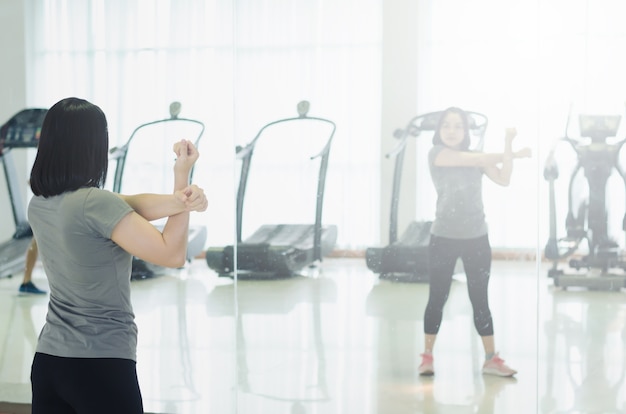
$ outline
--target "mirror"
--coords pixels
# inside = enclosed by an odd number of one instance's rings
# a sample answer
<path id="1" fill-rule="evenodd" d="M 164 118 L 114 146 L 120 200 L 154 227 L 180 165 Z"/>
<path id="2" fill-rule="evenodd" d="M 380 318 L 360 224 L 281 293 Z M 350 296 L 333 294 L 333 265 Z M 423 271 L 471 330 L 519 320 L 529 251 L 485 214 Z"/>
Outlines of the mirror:
<path id="1" fill-rule="evenodd" d="M 236 280 L 241 321 L 238 333 L 240 376 L 238 404 L 242 411 L 327 412 L 402 412 L 409 407 L 426 412 L 444 412 L 455 407 L 496 409 L 495 390 L 508 390 L 514 401 L 523 394 L 530 413 L 537 402 L 536 372 L 530 372 L 526 382 L 496 381 L 480 376 L 484 352 L 473 327 L 466 280 L 460 274 L 455 278 L 439 342 L 440 372 L 432 379 L 422 379 L 416 374 L 424 344 L 423 321 L 429 285 L 423 281 L 386 280 L 366 266 L 366 248 L 387 244 L 393 181 L 394 159 L 383 157 L 399 144 L 392 131 L 404 127 L 413 116 L 446 108 L 434 100 L 424 103 L 432 78 L 418 76 L 418 54 L 429 35 L 421 32 L 419 11 L 409 5 L 401 9 L 383 5 L 376 12 L 382 19 L 358 23 L 383 36 L 374 41 L 355 26 L 350 27 L 372 41 L 359 42 L 358 52 L 342 44 L 344 57 L 335 62 L 320 44 L 320 56 L 311 56 L 294 46 L 287 52 L 263 48 L 273 39 L 262 27 L 272 27 L 278 39 L 288 38 L 288 28 L 281 24 L 280 10 L 253 25 L 242 24 L 246 29 L 236 59 L 245 76 L 245 68 L 263 68 L 251 71 L 238 107 L 242 114 L 236 127 L 247 132 L 236 138 L 243 148 L 261 126 L 284 117 L 286 111 L 271 113 L 264 101 L 271 96 L 282 109 L 295 90 L 305 91 L 311 112 L 335 120 L 338 131 L 331 150 L 323 222 L 339 225 L 335 254 L 325 257 L 315 272 L 303 272 L 274 280 Z M 521 285 L 530 301 L 537 299 L 536 233 L 529 231 L 530 245 L 515 254 L 504 249 L 496 251 L 491 289 L 502 293 L 490 301 L 499 331 L 496 341 L 508 363 L 528 366 L 535 355 L 529 356 L 524 349 L 533 349 L 537 338 L 532 316 L 534 308 L 520 316 L 511 306 L 515 295 L 507 283 Z M 422 141 L 413 140 L 406 154 L 397 226 L 401 233 L 415 220 L 433 219 L 435 203 L 428 170 L 423 168 L 431 140 L 424 135 Z M 260 207 L 274 200 L 273 191 L 301 200 L 299 189 L 287 185 L 294 173 L 284 168 L 282 178 L 267 179 L 264 202 L 251 203 L 258 216 L 269 218 L 287 203 L 283 202 L 265 210 Z M 296 74 L 309 73 L 308 61 L 317 62 L 313 67 L 336 66 L 335 75 L 324 77 L 322 71 L 312 73 L 332 85 L 343 81 L 344 87 L 334 90 L 332 104 L 325 95 L 309 89 Z M 536 181 L 530 180 L 501 191 L 484 184 L 490 198 L 488 216 L 496 215 L 499 204 L 525 184 L 536 194 Z M 484 144 L 491 151 L 502 151 L 505 120 L 490 116 Z M 355 73 L 364 78 L 382 78 L 383 94 L 356 79 L 341 79 L 342 72 Z M 508 319 L 530 326 L 523 340 L 510 329 Z M 298 26 L 316 28 L 321 20 L 312 14 Z M 521 167 L 528 177 L 536 176 L 536 162 Z M 359 65 L 356 57 L 368 53 L 375 64 Z M 381 102 L 372 117 L 366 115 L 371 101 Z M 292 153 L 277 146 L 273 153 L 287 159 Z M 458 84 L 445 77 L 439 83 L 450 82 L 449 90 L 459 90 Z M 286 59 L 290 52 L 301 58 L 298 62 Z M 265 69 L 264 58 L 280 76 Z M 257 113 L 257 109 L 269 114 L 263 120 Z M 358 99 L 347 91 L 359 90 Z M 464 95 L 465 103 L 475 97 Z M 265 173 L 276 173 L 268 166 Z M 376 212 L 368 210 L 374 202 Z M 503 239 L 496 230 L 493 237 Z M 467 109 L 478 109 L 467 103 Z"/>
<path id="2" fill-rule="evenodd" d="M 614 111 L 592 112 L 594 102 L 616 100 L 614 85 L 624 82 L 617 74 L 625 62 L 608 51 L 620 44 L 621 35 L 601 24 L 621 12 L 621 5 L 602 9 L 587 2 L 575 5 L 570 3 L 499 5 L 490 2 L 426 1 L 359 5 L 359 16 L 341 16 L 340 6 L 325 9 L 325 19 L 312 12 L 301 18 L 297 7 L 288 12 L 277 7 L 269 14 L 239 10 L 237 64 L 243 75 L 237 102 L 237 142 L 244 145 L 258 127 L 286 115 L 285 107 L 306 95 L 312 110 L 336 121 L 337 131 L 329 163 L 323 222 L 338 225 L 337 247 L 313 272 L 275 280 L 237 280 L 239 307 L 242 311 L 238 334 L 240 372 L 238 404 L 241 409 L 280 412 L 551 412 L 555 410 L 621 410 L 625 400 L 615 391 L 608 400 L 592 396 L 601 384 L 613 390 L 624 390 L 619 369 L 593 370 L 593 363 L 606 367 L 607 352 L 592 353 L 582 339 L 589 335 L 605 349 L 611 336 L 621 367 L 624 360 L 622 310 L 597 307 L 596 300 L 618 301 L 621 293 L 582 286 L 555 286 L 546 246 L 553 226 L 565 238 L 569 172 L 563 172 L 556 189 L 559 216 L 552 223 L 550 213 L 550 181 L 543 175 L 553 143 L 562 137 L 571 101 L 583 102 L 592 115 L 614 116 Z M 453 280 L 435 350 L 436 373 L 432 378 L 417 375 L 424 346 L 424 315 L 429 287 L 424 281 L 399 280 L 402 276 L 381 277 L 381 258 L 373 257 L 373 270 L 365 258 L 368 248 L 385 248 L 393 238 L 388 221 L 397 206 L 397 237 L 410 228 L 405 240 L 422 241 L 424 226 L 410 226 L 435 217 L 435 195 L 427 160 L 431 136 L 407 144 L 398 199 L 394 199 L 394 159 L 384 157 L 400 144 L 393 131 L 404 128 L 413 117 L 442 110 L 452 105 L 487 115 L 484 152 L 503 152 L 506 127 L 516 127 L 515 149 L 532 148 L 532 159 L 516 160 L 510 185 L 503 188 L 483 178 L 483 198 L 493 256 L 488 300 L 494 321 L 497 352 L 521 374 L 511 379 L 481 374 L 486 353 L 474 326 L 468 292 L 470 283 L 459 265 Z M 331 40 L 358 34 L 364 37 L 353 50 L 349 41 L 341 44 L 342 58 L 328 59 Z M 618 176 L 609 198 L 617 197 L 617 241 L 622 248 L 621 212 L 623 185 Z M 586 324 L 595 318 L 614 324 L 616 330 L 597 332 Z M 305 53 L 306 36 L 317 32 L 322 41 L 313 41 L 317 55 Z M 333 102 L 309 86 L 318 81 L 322 90 L 332 90 Z M 282 189 L 283 180 L 275 179 L 267 184 L 268 192 Z M 314 300 L 321 282 L 328 283 L 327 293 Z M 368 112 L 366 102 L 380 102 L 376 111 Z M 578 269 L 585 277 L 602 271 L 592 269 Z M 558 258 L 557 268 L 569 267 L 568 259 Z M 371 52 L 369 65 L 357 59 Z M 328 22 L 343 21 L 345 32 Z M 265 102 L 270 98 L 276 101 L 274 109 Z M 606 75 L 606 62 L 615 62 Z M 359 79 L 341 77 L 348 72 Z M 367 89 L 372 82 L 381 89 Z"/>

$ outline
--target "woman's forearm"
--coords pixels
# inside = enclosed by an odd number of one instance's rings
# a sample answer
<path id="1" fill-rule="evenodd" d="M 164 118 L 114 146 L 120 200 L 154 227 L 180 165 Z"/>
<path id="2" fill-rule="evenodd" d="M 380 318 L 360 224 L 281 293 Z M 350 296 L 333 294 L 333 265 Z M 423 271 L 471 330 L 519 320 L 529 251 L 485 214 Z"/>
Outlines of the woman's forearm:
<path id="1" fill-rule="evenodd" d="M 118 195 L 127 203 L 140 215 L 144 218 L 149 221 L 155 220 L 185 212 L 186 206 L 177 199 L 175 195 L 144 193 L 143 194 L 129 195 Z"/>
<path id="2" fill-rule="evenodd" d="M 169 216 L 162 232 L 162 236 L 165 243 L 169 249 L 183 264 L 186 259 L 187 253 L 190 212 L 183 212 L 181 213 Z"/>
<path id="3" fill-rule="evenodd" d="M 179 191 L 185 189 L 189 184 L 189 172 L 186 172 L 176 171 L 174 175 L 174 191 Z"/>
<path id="4" fill-rule="evenodd" d="M 505 145 L 504 152 L 502 158 L 502 163 L 500 169 L 500 174 L 503 182 L 510 182 L 513 166 L 513 156 L 512 143 L 511 139 L 505 139 Z"/>

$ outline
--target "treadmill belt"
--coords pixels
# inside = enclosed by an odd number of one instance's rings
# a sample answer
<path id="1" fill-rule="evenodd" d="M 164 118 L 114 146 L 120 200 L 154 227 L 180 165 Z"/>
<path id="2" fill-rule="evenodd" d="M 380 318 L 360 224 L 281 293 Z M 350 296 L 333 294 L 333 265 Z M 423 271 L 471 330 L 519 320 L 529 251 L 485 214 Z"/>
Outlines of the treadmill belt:
<path id="1" fill-rule="evenodd" d="M 245 240 L 245 244 L 268 244 L 277 247 L 292 247 L 304 250 L 313 248 L 314 242 L 313 238 L 314 234 L 314 226 L 303 224 L 280 224 L 278 225 L 263 225 L 251 236 Z"/>

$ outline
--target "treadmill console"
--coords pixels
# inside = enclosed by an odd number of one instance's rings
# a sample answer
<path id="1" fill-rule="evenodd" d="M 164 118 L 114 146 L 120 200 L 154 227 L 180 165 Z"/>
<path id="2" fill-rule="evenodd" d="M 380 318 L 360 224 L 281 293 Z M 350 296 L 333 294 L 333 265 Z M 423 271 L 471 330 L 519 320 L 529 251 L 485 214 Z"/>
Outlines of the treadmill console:
<path id="1" fill-rule="evenodd" d="M 3 148 L 37 148 L 42 126 L 47 110 L 48 109 L 32 108 L 30 109 L 25 109 L 13 116 L 10 120 L 0 127 L 0 154 Z"/>

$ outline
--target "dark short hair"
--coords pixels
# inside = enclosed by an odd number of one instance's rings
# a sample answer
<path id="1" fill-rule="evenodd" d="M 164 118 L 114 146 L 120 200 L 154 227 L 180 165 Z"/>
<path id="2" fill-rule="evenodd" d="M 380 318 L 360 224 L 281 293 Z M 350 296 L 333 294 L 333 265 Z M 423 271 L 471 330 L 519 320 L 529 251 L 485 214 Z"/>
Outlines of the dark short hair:
<path id="1" fill-rule="evenodd" d="M 438 124 L 433 137 L 432 141 L 433 145 L 444 145 L 440 135 L 440 130 L 446 118 L 450 113 L 454 113 L 459 114 L 461 118 L 463 123 L 464 131 L 464 138 L 459 147 L 463 150 L 469 149 L 471 142 L 470 134 L 469 129 L 469 119 L 467 113 L 463 110 L 457 107 L 449 107 L 441 113 Z"/>
<path id="2" fill-rule="evenodd" d="M 106 179 L 108 166 L 108 131 L 106 118 L 104 112 L 97 106 L 83 99 L 72 97 L 57 102 L 49 109 L 43 122 L 37 153 L 30 175 L 30 185 L 34 195 L 48 197 L 58 195 L 68 191 L 73 191 L 83 187 L 103 187 Z"/>

